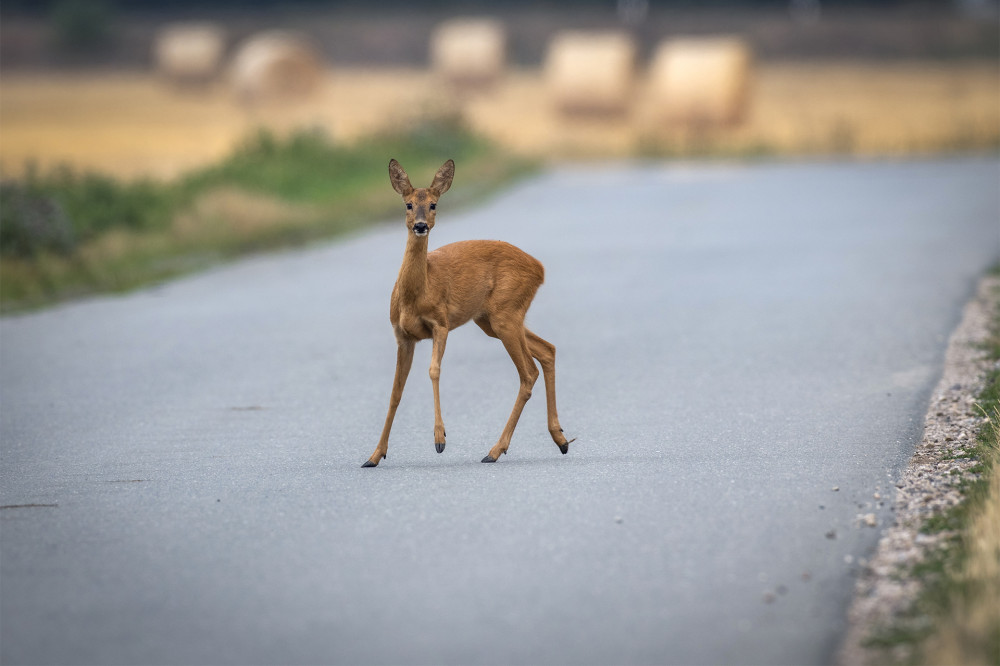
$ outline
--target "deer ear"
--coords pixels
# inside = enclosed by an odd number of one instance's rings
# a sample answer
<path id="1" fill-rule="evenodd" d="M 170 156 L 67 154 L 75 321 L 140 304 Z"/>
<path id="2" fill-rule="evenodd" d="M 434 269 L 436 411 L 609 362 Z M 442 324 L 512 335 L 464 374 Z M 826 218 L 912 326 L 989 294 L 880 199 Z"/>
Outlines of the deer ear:
<path id="1" fill-rule="evenodd" d="M 446 192 L 450 188 L 455 172 L 455 164 L 453 160 L 449 158 L 437 172 L 429 189 L 439 196 Z"/>
<path id="2" fill-rule="evenodd" d="M 396 192 L 405 197 L 412 193 L 414 189 L 411 184 L 407 174 L 401 166 L 395 159 L 391 159 L 388 166 L 390 179 L 392 186 Z"/>

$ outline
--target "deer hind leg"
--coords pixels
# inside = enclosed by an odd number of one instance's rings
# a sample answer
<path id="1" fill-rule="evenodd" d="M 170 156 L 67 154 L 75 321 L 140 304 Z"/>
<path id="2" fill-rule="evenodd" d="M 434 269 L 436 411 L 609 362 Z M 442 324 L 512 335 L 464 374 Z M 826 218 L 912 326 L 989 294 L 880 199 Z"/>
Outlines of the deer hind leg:
<path id="1" fill-rule="evenodd" d="M 429 374 L 432 383 L 435 421 L 434 432 L 435 448 L 438 453 L 442 453 L 446 447 L 445 431 L 441 414 L 439 388 L 440 367 L 446 344 L 449 329 L 443 326 L 437 326 L 433 329 L 432 336 L 433 344 Z"/>
<path id="2" fill-rule="evenodd" d="M 545 387 L 548 424 L 548 429 L 553 440 L 564 455 L 568 452 L 568 446 L 573 440 L 567 441 L 559 422 L 556 404 L 555 373 L 555 346 L 525 328 L 525 336 L 528 350 L 533 358 L 537 359 L 542 369 Z"/>
<path id="3" fill-rule="evenodd" d="M 369 460 L 364 463 L 361 467 L 375 467 L 387 454 L 387 448 L 389 435 L 397 408 L 400 402 L 404 387 L 411 367 L 414 349 L 414 341 L 398 339 L 397 361 L 389 408 L 383 430 L 376 448 Z"/>
<path id="4" fill-rule="evenodd" d="M 531 396 L 532 388 L 539 374 L 527 346 L 523 324 L 523 317 L 515 324 L 499 324 L 490 321 L 490 327 L 503 344 L 515 365 L 520 379 L 520 386 L 513 410 L 499 439 L 482 462 L 496 462 L 502 454 L 506 453 L 516 426 L 525 404 Z M 484 328 L 483 323 L 477 322 Z"/>

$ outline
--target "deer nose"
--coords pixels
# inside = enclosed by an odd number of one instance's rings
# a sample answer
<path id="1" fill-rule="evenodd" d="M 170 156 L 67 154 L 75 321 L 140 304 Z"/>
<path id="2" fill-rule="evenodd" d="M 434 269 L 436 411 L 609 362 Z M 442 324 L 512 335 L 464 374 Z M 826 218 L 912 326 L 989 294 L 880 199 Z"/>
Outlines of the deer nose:
<path id="1" fill-rule="evenodd" d="M 417 235 L 425 235 L 429 232 L 429 228 L 427 224 L 423 222 L 417 222 L 413 227 L 413 232 Z"/>

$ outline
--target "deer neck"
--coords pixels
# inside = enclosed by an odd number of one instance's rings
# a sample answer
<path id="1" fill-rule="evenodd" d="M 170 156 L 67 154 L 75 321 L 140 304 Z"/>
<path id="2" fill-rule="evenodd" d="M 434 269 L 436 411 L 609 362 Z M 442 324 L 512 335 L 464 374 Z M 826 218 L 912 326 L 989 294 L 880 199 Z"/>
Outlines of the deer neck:
<path id="1" fill-rule="evenodd" d="M 428 236 L 419 237 L 410 233 L 408 239 L 402 264 L 397 281 L 398 291 L 401 298 L 408 302 L 415 302 L 425 293 L 427 285 L 427 260 Z"/>

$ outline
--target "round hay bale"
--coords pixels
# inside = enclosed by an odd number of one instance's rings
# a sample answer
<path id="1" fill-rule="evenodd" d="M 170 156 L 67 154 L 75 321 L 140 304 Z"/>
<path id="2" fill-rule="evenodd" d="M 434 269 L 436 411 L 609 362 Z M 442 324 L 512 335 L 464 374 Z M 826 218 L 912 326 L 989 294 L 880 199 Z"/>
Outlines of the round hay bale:
<path id="1" fill-rule="evenodd" d="M 225 46 L 225 32 L 213 23 L 173 23 L 165 26 L 157 32 L 154 44 L 153 53 L 156 70 L 173 83 L 181 85 L 206 83 L 212 80 L 218 72 Z"/>
<path id="2" fill-rule="evenodd" d="M 461 87 L 485 87 L 497 81 L 503 73 L 506 61 L 506 33 L 503 25 L 499 20 L 460 18 L 450 20 L 438 26 L 432 35 L 430 47 L 431 64 L 434 70 L 452 84 Z"/>
<path id="3" fill-rule="evenodd" d="M 650 85 L 659 115 L 671 122 L 696 126 L 737 124 L 745 118 L 748 106 L 752 63 L 751 49 L 742 39 L 732 37 L 686 38 L 660 42 L 650 65 Z"/>
<path id="4" fill-rule="evenodd" d="M 294 33 L 281 31 L 270 31 L 251 36 L 239 46 L 232 60 L 230 75 L 230 82 L 234 91 L 242 101 L 249 103 L 264 101 L 299 99 L 308 96 L 317 89 L 321 80 L 323 68 L 320 56 L 305 38 Z"/>
<path id="5" fill-rule="evenodd" d="M 588 32 L 566 31 L 554 36 L 549 45 L 545 63 L 545 78 L 554 102 L 559 109 L 567 113 L 600 114 L 615 114 L 625 112 L 631 100 L 635 75 L 636 45 L 627 34 L 616 32 Z"/>

